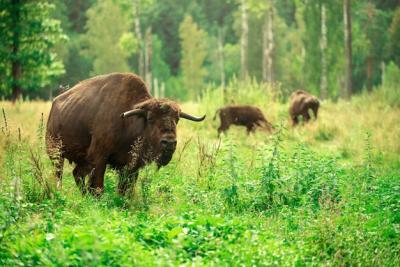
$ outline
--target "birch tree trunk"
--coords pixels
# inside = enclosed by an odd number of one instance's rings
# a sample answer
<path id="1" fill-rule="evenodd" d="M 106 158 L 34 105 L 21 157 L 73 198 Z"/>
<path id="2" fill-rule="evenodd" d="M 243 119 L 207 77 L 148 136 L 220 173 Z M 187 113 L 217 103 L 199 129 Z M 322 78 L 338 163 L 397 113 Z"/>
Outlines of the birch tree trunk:
<path id="1" fill-rule="evenodd" d="M 352 94 L 352 46 L 351 48 L 352 40 L 351 24 L 350 5 L 350 0 L 343 0 L 343 9 L 344 25 L 345 59 L 345 86 L 346 96 L 349 100 L 350 99 Z"/>
<path id="2" fill-rule="evenodd" d="M 150 93 L 151 92 L 152 84 L 152 73 L 151 69 L 152 49 L 152 31 L 151 27 L 146 28 L 145 38 L 145 42 L 144 61 L 144 72 L 145 80 L 149 89 Z"/>
<path id="3" fill-rule="evenodd" d="M 165 84 L 163 81 L 161 84 L 160 92 L 161 98 L 164 98 L 165 96 Z"/>
<path id="4" fill-rule="evenodd" d="M 326 99 L 328 97 L 327 82 L 327 61 L 326 57 L 327 41 L 327 35 L 326 14 L 326 7 L 324 3 L 322 3 L 321 6 L 321 40 L 320 44 L 321 52 L 321 72 L 320 91 L 322 99 Z"/>
<path id="5" fill-rule="evenodd" d="M 138 60 L 138 71 L 139 76 L 144 77 L 145 73 L 144 72 L 144 45 L 140 22 L 140 0 L 134 0 L 134 8 L 133 12 L 134 16 L 135 30 L 136 37 L 138 41 L 139 45 Z"/>
<path id="6" fill-rule="evenodd" d="M 160 94 L 159 87 L 158 79 L 156 78 L 154 78 L 153 85 L 153 96 L 156 98 L 160 98 Z"/>
<path id="7" fill-rule="evenodd" d="M 247 0 L 242 0 L 241 10 L 242 12 L 242 23 L 241 44 L 241 73 L 242 79 L 247 79 L 248 75 L 248 23 L 247 4 Z"/>
<path id="8" fill-rule="evenodd" d="M 268 82 L 273 82 L 274 79 L 273 74 L 273 57 L 272 57 L 274 46 L 273 23 L 273 0 L 267 0 L 268 8 L 265 18 L 265 21 L 263 29 L 263 60 L 262 64 L 263 70 L 263 81 Z"/>
<path id="9" fill-rule="evenodd" d="M 219 28 L 218 39 L 218 50 L 220 65 L 220 71 L 221 87 L 224 88 L 225 88 L 225 75 L 224 56 L 224 50 L 223 52 L 224 44 L 224 35 L 222 27 Z"/>

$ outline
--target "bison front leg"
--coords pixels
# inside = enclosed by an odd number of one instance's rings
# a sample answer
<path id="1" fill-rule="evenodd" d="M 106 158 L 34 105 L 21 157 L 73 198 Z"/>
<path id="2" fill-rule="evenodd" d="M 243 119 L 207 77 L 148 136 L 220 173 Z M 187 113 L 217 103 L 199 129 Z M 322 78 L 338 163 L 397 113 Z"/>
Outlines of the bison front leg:
<path id="1" fill-rule="evenodd" d="M 218 130 L 218 136 L 219 138 L 221 133 L 225 133 L 229 128 L 230 126 L 229 124 L 221 123 L 221 124 L 218 129 L 217 132 Z"/>
<path id="2" fill-rule="evenodd" d="M 250 133 L 254 133 L 255 129 L 255 125 L 251 124 L 247 125 L 246 124 L 246 129 L 247 135 L 250 135 Z"/>
<path id="3" fill-rule="evenodd" d="M 123 196 L 125 195 L 127 190 L 131 188 L 135 185 L 138 175 L 138 171 L 128 170 L 123 170 L 119 171 L 118 191 L 119 194 Z"/>
<path id="4" fill-rule="evenodd" d="M 292 119 L 292 125 L 293 127 L 297 125 L 299 123 L 299 119 L 298 116 L 294 116 L 290 119 Z"/>
<path id="5" fill-rule="evenodd" d="M 90 169 L 88 187 L 90 193 L 95 196 L 99 196 L 103 194 L 104 190 L 104 174 L 106 170 L 106 165 L 107 163 L 105 159 L 99 157 L 95 160 L 91 162 L 89 169 Z"/>
<path id="6" fill-rule="evenodd" d="M 92 169 L 89 175 L 88 189 L 90 193 L 96 196 L 101 196 L 104 191 L 104 175 L 106 168 L 106 162 L 104 161 L 99 161 L 94 164 Z"/>

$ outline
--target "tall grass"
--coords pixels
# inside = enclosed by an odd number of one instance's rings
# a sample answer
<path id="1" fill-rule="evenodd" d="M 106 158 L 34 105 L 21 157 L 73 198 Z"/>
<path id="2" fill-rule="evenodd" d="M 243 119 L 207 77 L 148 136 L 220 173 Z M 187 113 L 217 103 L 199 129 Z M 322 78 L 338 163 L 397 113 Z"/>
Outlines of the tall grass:
<path id="1" fill-rule="evenodd" d="M 288 107 L 274 86 L 235 82 L 225 89 L 209 89 L 198 102 L 183 103 L 182 108 L 187 112 L 195 114 L 207 113 L 208 119 L 203 123 L 180 122 L 178 126 L 178 147 L 173 159 L 169 165 L 158 170 L 153 164 L 141 170 L 135 188 L 123 198 L 117 194 L 118 173 L 109 169 L 105 176 L 105 194 L 99 199 L 81 194 L 71 174 L 71 165 L 66 164 L 62 190 L 55 190 L 54 169 L 45 152 L 43 134 L 49 103 L 39 102 L 21 102 L 16 107 L 1 101 L 0 107 L 4 108 L 0 137 L 0 266 L 30 265 L 119 266 L 189 265 L 216 266 L 283 265 L 342 265 L 395 266 L 400 264 L 400 209 L 400 146 L 400 126 L 397 122 L 400 110 L 377 96 L 378 92 L 356 96 L 351 101 L 323 102 L 318 120 L 297 128 L 290 127 L 287 113 Z M 218 140 L 216 129 L 219 122 L 211 119 L 218 107 L 229 103 L 245 103 L 259 106 L 278 130 L 272 134 L 257 132 L 248 136 L 243 128 L 234 127 Z"/>

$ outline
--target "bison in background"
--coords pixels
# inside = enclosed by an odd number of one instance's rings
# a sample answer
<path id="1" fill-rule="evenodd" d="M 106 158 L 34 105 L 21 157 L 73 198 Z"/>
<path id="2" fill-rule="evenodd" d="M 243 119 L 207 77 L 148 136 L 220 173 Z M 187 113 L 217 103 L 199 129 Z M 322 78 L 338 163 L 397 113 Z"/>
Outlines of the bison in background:
<path id="1" fill-rule="evenodd" d="M 302 117 L 304 122 L 308 122 L 310 119 L 309 109 L 313 112 L 315 119 L 317 119 L 319 106 L 320 106 L 319 100 L 314 96 L 302 90 L 297 90 L 292 93 L 290 99 L 290 103 L 289 114 L 292 121 L 293 126 L 297 125 L 300 121 L 300 116 Z"/>
<path id="2" fill-rule="evenodd" d="M 218 136 L 223 132 L 227 131 L 231 125 L 245 126 L 248 134 L 255 131 L 256 127 L 260 127 L 270 132 L 273 128 L 272 124 L 268 122 L 260 109 L 256 107 L 248 105 L 229 105 L 224 107 L 217 110 L 215 114 L 214 121 L 218 113 L 219 115 L 221 124 L 218 129 Z"/>
<path id="3" fill-rule="evenodd" d="M 89 174 L 88 187 L 90 192 L 97 195 L 102 193 L 104 189 L 104 175 L 107 164 L 128 176 L 125 180 L 120 179 L 118 186 L 119 193 L 124 194 L 129 186 L 135 183 L 139 169 L 149 163 L 154 162 L 160 167 L 168 164 L 172 157 L 176 147 L 176 127 L 180 118 L 196 121 L 202 121 L 206 117 L 197 118 L 181 111 L 177 103 L 166 99 L 156 99 L 152 97 L 142 79 L 132 73 L 111 73 L 113 74 L 99 76 L 83 81 L 54 99 L 48 120 L 46 135 L 46 143 L 49 156 L 55 162 L 58 184 L 61 185 L 63 165 L 65 158 L 76 164 L 73 173 L 77 186 L 84 192 L 86 191 L 85 178 Z"/>

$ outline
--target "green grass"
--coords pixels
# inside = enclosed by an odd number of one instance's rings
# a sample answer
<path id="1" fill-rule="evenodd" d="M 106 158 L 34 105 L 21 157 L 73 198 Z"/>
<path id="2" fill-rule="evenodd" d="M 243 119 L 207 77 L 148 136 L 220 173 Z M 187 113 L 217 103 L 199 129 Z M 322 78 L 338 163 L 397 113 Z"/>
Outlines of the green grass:
<path id="1" fill-rule="evenodd" d="M 46 119 L 50 103 L 38 102 L 19 103 L 15 106 L 4 102 L 0 104 L 6 110 L 7 127 L 2 119 L 0 138 L 0 266 L 156 266 L 160 265 L 233 266 L 272 265 L 277 266 L 332 265 L 400 266 L 400 126 L 398 122 L 400 111 L 396 106 L 389 106 L 379 95 L 379 90 L 373 94 L 357 96 L 350 102 L 323 102 L 319 120 L 303 127 L 291 128 L 287 116 L 287 107 L 273 92 L 273 88 L 260 85 L 232 84 L 225 96 L 228 102 L 237 99 L 242 103 L 252 103 L 262 108 L 268 119 L 276 125 L 278 130 L 270 136 L 262 132 L 247 136 L 244 129 L 234 127 L 219 141 L 216 136 L 217 121 L 211 119 L 216 108 L 222 104 L 222 90 L 211 90 L 197 103 L 182 103 L 184 110 L 194 114 L 207 113 L 208 119 L 204 124 L 181 121 L 178 127 L 178 148 L 171 163 L 158 171 L 151 165 L 142 170 L 133 194 L 123 199 L 115 191 L 117 176 L 113 170 L 107 170 L 105 194 L 99 199 L 80 195 L 72 177 L 70 164 L 65 167 L 62 191 L 54 190 L 53 169 L 44 151 L 41 112 Z"/>

